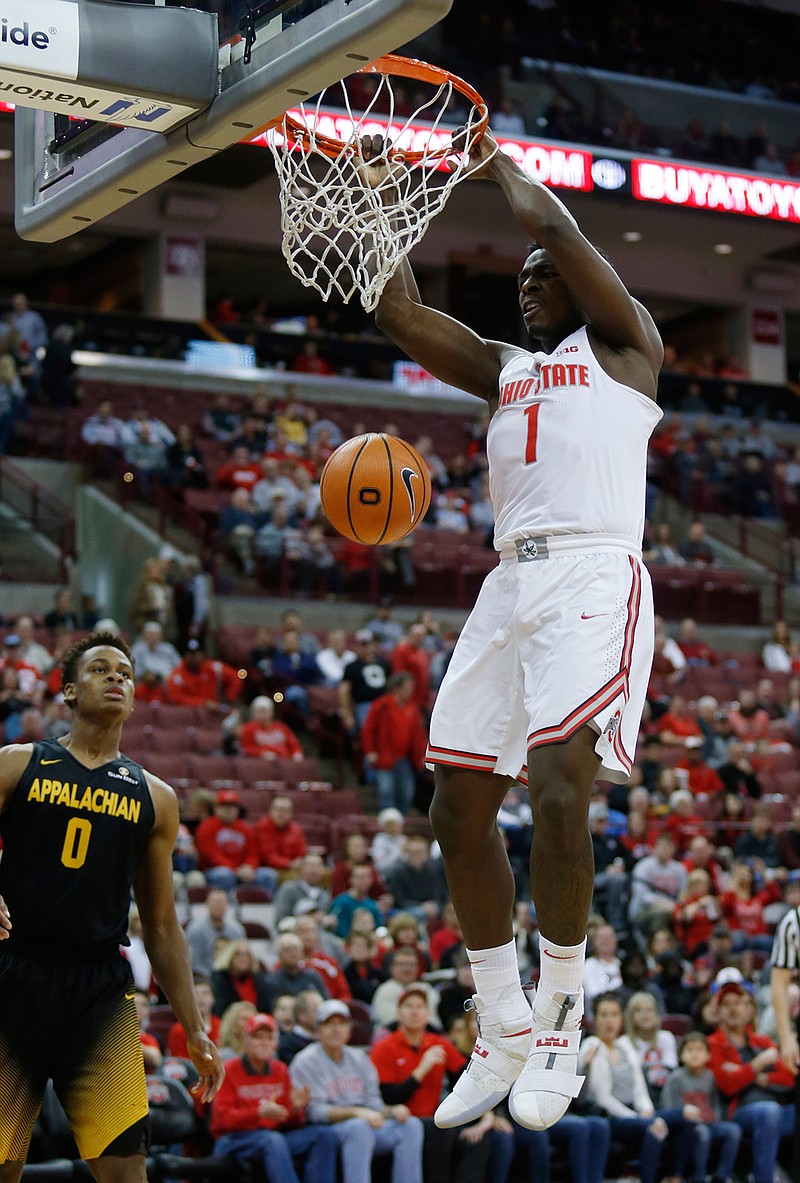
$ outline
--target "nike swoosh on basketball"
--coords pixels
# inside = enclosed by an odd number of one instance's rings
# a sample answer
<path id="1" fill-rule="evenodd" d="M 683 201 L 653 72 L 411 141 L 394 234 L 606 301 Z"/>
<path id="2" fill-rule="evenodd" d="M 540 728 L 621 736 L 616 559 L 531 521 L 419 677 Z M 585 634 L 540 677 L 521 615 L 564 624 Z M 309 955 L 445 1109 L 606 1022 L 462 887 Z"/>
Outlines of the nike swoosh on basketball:
<path id="1" fill-rule="evenodd" d="M 62 762 L 59 758 L 55 760 L 41 760 L 40 763 L 43 767 L 44 766 L 61 763 Z"/>
<path id="2" fill-rule="evenodd" d="M 414 490 L 411 483 L 413 479 L 419 479 L 419 474 L 409 467 L 403 467 L 401 471 L 401 478 L 404 484 L 410 500 L 411 508 L 411 519 L 414 520 L 416 508 L 415 495 Z"/>

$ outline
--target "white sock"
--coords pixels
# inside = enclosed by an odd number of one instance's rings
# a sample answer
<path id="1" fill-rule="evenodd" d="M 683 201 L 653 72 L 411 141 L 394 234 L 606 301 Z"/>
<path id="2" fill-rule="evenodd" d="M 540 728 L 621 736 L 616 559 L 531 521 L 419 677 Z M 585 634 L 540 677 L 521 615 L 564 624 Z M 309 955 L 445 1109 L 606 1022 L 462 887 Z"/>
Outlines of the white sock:
<path id="1" fill-rule="evenodd" d="M 585 938 L 578 946 L 561 946 L 549 941 L 540 933 L 539 937 L 540 959 L 540 975 L 537 991 L 550 996 L 559 991 L 575 995 L 582 987 L 583 975 L 587 942 Z"/>
<path id="2" fill-rule="evenodd" d="M 475 984 L 476 994 L 486 1002 L 496 1002 L 506 990 L 513 995 L 510 987 L 516 987 L 523 999 L 515 940 L 511 939 L 506 945 L 480 950 L 467 950 Z"/>

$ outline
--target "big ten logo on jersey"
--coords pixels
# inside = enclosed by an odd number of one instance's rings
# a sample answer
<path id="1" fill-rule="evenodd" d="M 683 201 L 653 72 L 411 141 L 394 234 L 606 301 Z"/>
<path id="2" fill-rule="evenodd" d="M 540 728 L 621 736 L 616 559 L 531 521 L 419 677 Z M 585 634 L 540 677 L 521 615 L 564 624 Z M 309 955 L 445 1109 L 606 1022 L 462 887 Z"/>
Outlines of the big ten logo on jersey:
<path id="1" fill-rule="evenodd" d="M 498 406 L 503 407 L 536 398 L 546 392 L 573 387 L 590 387 L 588 365 L 575 363 L 547 363 L 540 366 L 534 375 L 505 383 L 501 388 Z"/>

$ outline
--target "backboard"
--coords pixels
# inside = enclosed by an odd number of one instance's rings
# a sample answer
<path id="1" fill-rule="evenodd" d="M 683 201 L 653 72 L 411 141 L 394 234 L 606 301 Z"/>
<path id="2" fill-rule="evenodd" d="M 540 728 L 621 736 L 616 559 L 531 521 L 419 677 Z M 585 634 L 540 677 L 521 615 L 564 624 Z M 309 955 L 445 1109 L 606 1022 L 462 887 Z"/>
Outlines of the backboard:
<path id="1" fill-rule="evenodd" d="M 219 91 L 208 106 L 175 130 L 164 132 L 78 120 L 48 111 L 17 107 L 15 114 L 15 226 L 22 239 L 54 243 L 87 227 L 196 163 L 254 135 L 291 106 L 420 35 L 448 13 L 453 0 L 192 0 L 166 0 L 166 7 L 189 7 L 217 14 L 219 33 Z M 35 16 L 38 0 L 28 0 L 26 6 Z M 112 0 L 127 7 L 138 0 Z"/>

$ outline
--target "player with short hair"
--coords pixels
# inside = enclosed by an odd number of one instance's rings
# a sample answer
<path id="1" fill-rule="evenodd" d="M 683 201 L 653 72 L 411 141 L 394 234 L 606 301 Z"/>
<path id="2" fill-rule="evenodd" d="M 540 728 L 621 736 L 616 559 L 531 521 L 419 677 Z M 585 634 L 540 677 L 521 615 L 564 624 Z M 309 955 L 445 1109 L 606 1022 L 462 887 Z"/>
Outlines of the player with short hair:
<path id="1" fill-rule="evenodd" d="M 145 1159 L 148 1143 L 148 1106 L 131 968 L 118 949 L 126 944 L 131 888 L 136 898 L 146 950 L 156 976 L 185 1033 L 189 1055 L 200 1077 L 194 1090 L 204 1102 L 214 1097 L 225 1073 L 195 1000 L 188 947 L 175 912 L 171 861 L 179 824 L 177 799 L 168 785 L 119 752 L 121 731 L 134 703 L 134 672 L 129 650 L 119 637 L 103 632 L 90 634 L 67 651 L 62 662 L 63 695 L 73 714 L 71 731 L 63 740 L 9 745 L 0 750 L 0 832 L 4 846 L 0 872 L 0 1182 L 18 1183 L 48 1079 L 52 1079 L 81 1153 L 98 1183 L 146 1183 Z"/>
<path id="2" fill-rule="evenodd" d="M 526 330 L 542 347 L 534 352 L 480 335 L 422 302 L 410 266 L 404 259 L 384 288 L 375 323 L 416 362 L 445 383 L 487 400 L 491 413 L 487 449 L 499 566 L 489 574 L 453 654 L 432 713 L 427 761 L 436 769 L 431 817 L 473 969 L 480 1034 L 468 1069 L 436 1112 L 439 1125 L 465 1124 L 497 1104 L 511 1088 L 511 1116 L 528 1128 L 543 1129 L 557 1122 L 581 1087 L 577 1067 L 586 925 L 595 876 L 586 814 L 595 777 L 625 781 L 630 773 L 652 657 L 654 628 L 651 584 L 642 562 L 647 444 L 661 413 L 655 402 L 663 349 L 654 321 L 554 194 L 524 173 L 487 132 L 471 152 L 472 176 L 497 181 L 523 231 L 533 239 L 519 276 L 519 299 Z M 512 932 L 514 881 L 495 817 L 513 777 L 528 782 L 534 819 L 530 882 L 541 933 L 542 970 L 532 1015 L 521 987 Z M 383 139 L 364 137 L 361 151 L 377 181 L 388 167 Z"/>

